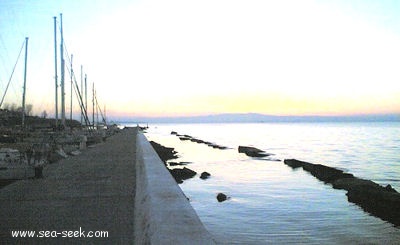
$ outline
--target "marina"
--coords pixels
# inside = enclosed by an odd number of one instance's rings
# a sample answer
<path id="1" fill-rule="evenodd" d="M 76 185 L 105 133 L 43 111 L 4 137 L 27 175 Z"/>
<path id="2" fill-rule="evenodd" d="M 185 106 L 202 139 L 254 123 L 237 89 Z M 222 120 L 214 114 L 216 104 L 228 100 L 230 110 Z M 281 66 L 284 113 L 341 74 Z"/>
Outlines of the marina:
<path id="1" fill-rule="evenodd" d="M 11 244 L 247 244 L 400 244 L 400 86 L 399 5 L 391 1 L 338 0 L 334 1 L 259 1 L 103 0 L 97 1 L 43 0 L 39 1 L 1 0 L 0 9 L 0 243 Z"/>

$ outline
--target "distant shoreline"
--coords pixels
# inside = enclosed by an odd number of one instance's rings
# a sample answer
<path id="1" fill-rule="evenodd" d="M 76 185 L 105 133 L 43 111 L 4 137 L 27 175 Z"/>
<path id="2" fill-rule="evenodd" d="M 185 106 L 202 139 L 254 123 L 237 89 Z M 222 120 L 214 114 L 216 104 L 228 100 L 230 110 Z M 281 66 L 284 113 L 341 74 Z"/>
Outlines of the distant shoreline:
<path id="1" fill-rule="evenodd" d="M 120 123 L 137 123 L 141 124 L 146 123 L 343 123 L 382 122 L 400 122 L 400 114 L 380 114 L 362 115 L 340 116 L 279 116 L 251 113 L 247 113 L 243 114 L 218 114 L 202 116 L 172 117 L 139 117 L 121 118 L 117 121 Z"/>

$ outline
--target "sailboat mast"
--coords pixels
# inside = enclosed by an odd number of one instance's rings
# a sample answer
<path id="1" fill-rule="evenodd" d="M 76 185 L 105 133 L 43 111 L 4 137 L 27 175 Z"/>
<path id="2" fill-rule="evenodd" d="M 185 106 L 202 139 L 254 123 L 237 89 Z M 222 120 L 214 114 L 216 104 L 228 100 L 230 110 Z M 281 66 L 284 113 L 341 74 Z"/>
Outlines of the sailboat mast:
<path id="1" fill-rule="evenodd" d="M 61 118 L 62 124 L 64 127 L 64 129 L 66 125 L 65 118 L 65 88 L 64 84 L 65 74 L 65 69 L 64 50 L 63 30 L 62 15 L 63 14 L 60 14 L 61 40 L 60 49 L 61 69 Z"/>
<path id="2" fill-rule="evenodd" d="M 26 37 L 25 42 L 25 61 L 24 78 L 23 94 L 22 103 L 22 127 L 24 130 L 25 126 L 25 104 L 26 88 L 26 84 L 27 66 L 27 61 L 28 43 L 28 37 Z"/>
<path id="3" fill-rule="evenodd" d="M 83 67 L 81 64 L 81 71 L 80 76 L 81 74 L 80 78 L 81 76 L 81 85 L 80 89 L 81 87 L 80 93 L 80 97 L 83 98 Z M 83 112 L 81 109 L 81 126 L 83 123 Z M 83 105 L 83 100 L 82 103 Z M 84 108 L 84 105 L 83 106 Z"/>
<path id="4" fill-rule="evenodd" d="M 87 74 L 85 74 L 85 108 L 86 114 L 88 110 L 87 99 Z M 86 116 L 87 117 L 88 117 L 87 113 Z"/>
<path id="5" fill-rule="evenodd" d="M 93 82 L 92 91 L 92 104 L 93 108 L 92 113 L 92 117 L 93 127 L 95 126 L 95 122 L 94 118 L 95 112 L 95 93 L 94 84 Z"/>
<path id="6" fill-rule="evenodd" d="M 104 105 L 104 120 L 105 126 L 107 126 L 107 122 L 106 109 L 106 105 Z"/>
<path id="7" fill-rule="evenodd" d="M 96 125 L 99 125 L 99 119 L 98 110 L 99 112 L 98 107 L 97 96 L 97 92 L 95 89 L 95 96 L 96 110 Z"/>
<path id="8" fill-rule="evenodd" d="M 57 68 L 57 32 L 57 28 L 56 17 L 54 16 L 54 43 L 55 61 L 55 127 L 58 128 L 58 85 Z"/>
<path id="9" fill-rule="evenodd" d="M 70 77 L 71 81 L 70 88 L 70 120 L 72 123 L 72 115 L 73 99 L 72 101 L 73 95 L 73 54 L 71 54 L 71 58 L 70 71 Z"/>

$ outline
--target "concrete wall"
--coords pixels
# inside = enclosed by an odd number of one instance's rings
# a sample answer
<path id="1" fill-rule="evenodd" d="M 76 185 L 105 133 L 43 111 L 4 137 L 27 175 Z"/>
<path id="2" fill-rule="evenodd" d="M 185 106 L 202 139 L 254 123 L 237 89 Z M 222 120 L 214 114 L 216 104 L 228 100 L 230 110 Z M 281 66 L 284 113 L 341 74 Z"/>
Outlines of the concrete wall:
<path id="1" fill-rule="evenodd" d="M 152 147 L 144 135 L 138 131 L 136 146 L 137 144 L 136 177 L 135 216 L 135 244 L 215 244 L 215 242 L 200 220 L 189 202 Z"/>

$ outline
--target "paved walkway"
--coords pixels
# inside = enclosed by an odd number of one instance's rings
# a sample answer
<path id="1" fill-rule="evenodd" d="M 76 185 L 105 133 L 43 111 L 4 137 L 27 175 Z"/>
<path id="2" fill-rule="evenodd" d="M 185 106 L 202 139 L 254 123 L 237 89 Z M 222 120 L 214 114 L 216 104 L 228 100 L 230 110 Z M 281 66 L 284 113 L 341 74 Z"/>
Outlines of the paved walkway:
<path id="1" fill-rule="evenodd" d="M 39 244 L 83 244 L 132 244 L 134 240 L 134 203 L 135 189 L 136 129 L 129 129 L 111 137 L 105 142 L 88 149 L 78 156 L 68 158 L 47 166 L 44 170 L 44 178 L 19 181 L 0 189 L 0 243 Z M 35 236 L 41 231 L 49 231 L 48 235 L 57 235 L 58 238 L 24 238 L 17 239 L 11 237 L 11 230 L 28 230 L 36 232 Z M 75 235 L 82 234 L 89 235 L 91 231 L 108 231 L 108 238 L 59 238 L 63 235 L 73 235 L 76 230 Z"/>

